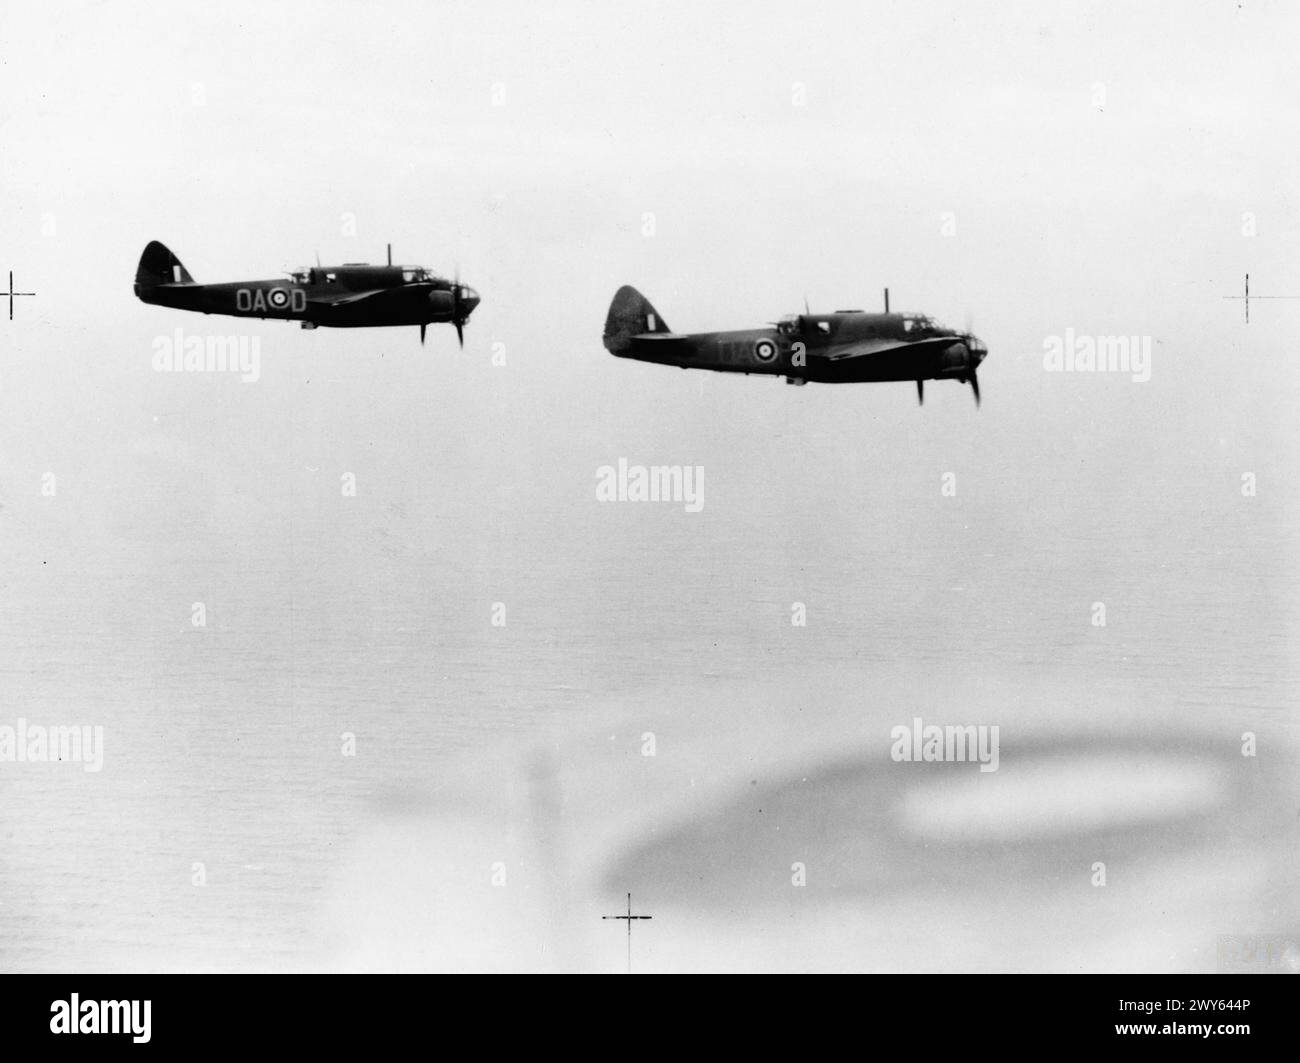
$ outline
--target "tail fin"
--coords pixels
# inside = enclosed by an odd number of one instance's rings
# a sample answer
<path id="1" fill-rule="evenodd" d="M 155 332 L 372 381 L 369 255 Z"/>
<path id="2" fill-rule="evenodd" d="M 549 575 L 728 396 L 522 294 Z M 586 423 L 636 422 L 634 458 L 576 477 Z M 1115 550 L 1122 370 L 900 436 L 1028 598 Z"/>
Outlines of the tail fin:
<path id="1" fill-rule="evenodd" d="M 613 353 L 619 353 L 627 348 L 632 336 L 648 333 L 667 333 L 671 332 L 661 316 L 644 296 L 633 287 L 625 285 L 618 290 L 611 303 L 604 329 L 604 346 Z"/>
<path id="2" fill-rule="evenodd" d="M 151 241 L 146 247 L 140 259 L 135 280 L 135 294 L 140 295 L 142 289 L 146 290 L 165 284 L 191 284 L 195 283 L 192 277 L 174 254 L 164 245 L 157 241 Z"/>

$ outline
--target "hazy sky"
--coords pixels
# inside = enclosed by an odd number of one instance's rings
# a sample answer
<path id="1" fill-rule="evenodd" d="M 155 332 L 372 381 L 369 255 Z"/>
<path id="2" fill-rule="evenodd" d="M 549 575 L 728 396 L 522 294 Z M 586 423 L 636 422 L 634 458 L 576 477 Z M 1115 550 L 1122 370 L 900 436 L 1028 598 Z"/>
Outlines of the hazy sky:
<path id="1" fill-rule="evenodd" d="M 102 485 L 159 475 L 121 457 L 133 451 L 217 477 L 212 499 L 259 488 L 274 461 L 335 469 L 441 470 L 446 505 L 489 482 L 526 512 L 530 499 L 586 492 L 595 465 L 617 457 L 688 464 L 710 459 L 771 465 L 771 447 L 815 452 L 827 485 L 857 474 L 863 461 L 968 459 L 1012 477 L 1054 478 L 1078 454 L 1102 499 L 1114 494 L 1119 472 L 1158 466 L 1226 476 L 1295 454 L 1293 329 L 1300 302 L 1258 303 L 1248 330 L 1232 295 L 1250 270 L 1256 293 L 1299 294 L 1296 159 L 1300 89 L 1289 49 L 1298 18 L 1287 4 L 1121 4 L 505 5 L 498 4 L 172 6 L 128 15 L 113 5 L 18 5 L 5 15 L 0 250 L 29 298 L 3 326 L 4 491 L 21 498 L 44 469 L 59 467 Z M 990 347 L 978 420 L 966 389 L 936 384 L 923 412 L 906 385 L 788 389 L 771 379 L 710 377 L 610 359 L 598 338 L 609 298 L 620 283 L 638 284 L 676 330 L 747 327 L 799 308 L 877 307 L 887 283 L 896 307 L 921 309 L 959 328 L 970 321 Z M 484 295 L 462 354 L 443 328 L 421 349 L 414 329 L 301 331 L 284 323 L 201 318 L 137 303 L 129 290 L 141 248 L 154 237 L 168 243 L 199 281 L 263 277 L 311 260 L 380 261 L 389 240 L 398 258 L 460 273 Z M 262 378 L 256 385 L 153 373 L 152 341 L 176 328 L 242 330 L 262 338 Z M 1043 373 L 1043 338 L 1065 332 L 1152 336 L 1153 380 Z M 188 471 L 174 501 L 200 488 Z"/>
<path id="2" fill-rule="evenodd" d="M 448 483 L 449 494 L 484 476 L 517 492 L 585 490 L 591 463 L 620 455 L 687 464 L 723 454 L 764 462 L 754 443 L 774 424 L 819 454 L 831 483 L 865 457 L 931 446 L 986 458 L 1048 478 L 1075 449 L 1109 455 L 1097 483 L 1132 463 L 1200 463 L 1190 444 L 1250 467 L 1292 447 L 1293 327 L 1300 303 L 1259 303 L 1248 331 L 1232 295 L 1250 270 L 1256 293 L 1297 294 L 1297 78 L 1288 48 L 1298 19 L 1287 5 L 974 4 L 783 5 L 200 5 L 128 15 L 113 6 L 18 6 L 5 16 L 2 252 L 23 290 L 38 290 L 3 328 L 7 491 L 52 466 L 132 476 L 112 462 L 133 448 L 203 465 L 247 449 L 250 435 L 317 466 L 354 468 L 387 447 L 466 474 Z M 711 378 L 611 360 L 598 341 L 608 299 L 621 282 L 636 283 L 677 330 L 752 326 L 798 308 L 876 307 L 887 283 L 895 303 L 980 332 L 992 352 L 982 371 L 987 401 L 976 422 L 967 391 L 937 385 L 922 416 L 906 386 L 789 389 L 764 378 Z M 461 272 L 484 295 L 462 354 L 444 328 L 421 350 L 414 329 L 304 332 L 275 321 L 238 326 L 263 338 L 261 382 L 160 377 L 148 365 L 156 335 L 236 324 L 140 305 L 129 290 L 140 249 L 161 238 L 200 281 L 263 277 L 306 261 L 380 261 L 390 239 L 398 259 Z M 1152 381 L 1043 373 L 1043 339 L 1065 332 L 1153 336 Z M 883 421 L 860 438 L 864 417 Z"/>

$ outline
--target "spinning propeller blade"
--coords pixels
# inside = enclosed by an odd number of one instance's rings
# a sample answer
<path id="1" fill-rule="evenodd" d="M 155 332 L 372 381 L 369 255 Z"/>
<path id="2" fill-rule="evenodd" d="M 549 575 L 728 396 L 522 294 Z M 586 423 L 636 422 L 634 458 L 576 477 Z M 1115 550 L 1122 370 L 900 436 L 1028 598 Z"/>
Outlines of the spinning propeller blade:
<path id="1" fill-rule="evenodd" d="M 461 349 L 464 347 L 464 326 L 468 319 L 468 313 L 465 309 L 464 288 L 460 280 L 458 263 L 454 272 L 454 279 L 452 288 L 453 302 L 453 322 Z"/>

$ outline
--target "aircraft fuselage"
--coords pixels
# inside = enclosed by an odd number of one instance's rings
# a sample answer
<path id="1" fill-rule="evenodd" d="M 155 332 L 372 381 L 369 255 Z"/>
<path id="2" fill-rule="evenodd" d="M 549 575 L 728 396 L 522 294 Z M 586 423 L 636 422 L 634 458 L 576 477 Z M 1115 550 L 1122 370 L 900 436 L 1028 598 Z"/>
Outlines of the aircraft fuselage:
<path id="1" fill-rule="evenodd" d="M 337 279 L 321 282 L 299 283 L 281 278 L 210 284 L 165 284 L 147 288 L 137 287 L 137 295 L 146 303 L 211 314 L 305 322 L 326 327 L 360 327 L 410 325 L 452 322 L 455 315 L 454 298 L 448 283 L 448 288 L 385 283 L 389 278 L 351 269 L 328 272 Z M 345 301 L 351 293 L 369 291 L 377 293 L 350 304 Z"/>
<path id="2" fill-rule="evenodd" d="M 479 301 L 479 295 L 468 286 L 415 266 L 350 264 L 302 269 L 282 278 L 203 284 L 195 282 L 172 252 L 155 240 L 146 247 L 137 270 L 134 292 L 145 303 L 210 314 L 301 322 L 305 328 L 330 327 L 421 326 L 437 323 L 452 323 L 460 333 Z"/>
<path id="3" fill-rule="evenodd" d="M 789 326 L 688 334 L 677 336 L 630 336 L 620 349 L 610 348 L 616 356 L 655 363 L 715 371 L 785 376 L 794 380 L 834 383 L 964 378 L 973 359 L 964 337 L 953 336 L 950 343 L 942 344 L 943 330 L 908 325 L 917 319 L 902 314 L 869 314 L 855 312 L 802 316 Z M 903 346 L 866 357 L 837 360 L 827 357 L 845 345 L 869 340 L 895 340 Z"/>

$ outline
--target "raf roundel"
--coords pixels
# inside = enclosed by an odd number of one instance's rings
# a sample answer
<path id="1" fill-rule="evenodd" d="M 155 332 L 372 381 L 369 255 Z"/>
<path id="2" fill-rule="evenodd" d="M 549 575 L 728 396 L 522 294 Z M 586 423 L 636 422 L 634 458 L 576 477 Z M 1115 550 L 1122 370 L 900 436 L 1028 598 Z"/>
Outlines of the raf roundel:
<path id="1" fill-rule="evenodd" d="M 766 339 L 762 339 L 757 341 L 754 348 L 754 352 L 757 358 L 763 362 L 770 362 L 776 357 L 777 349 L 775 345 L 771 340 Z"/>
<path id="2" fill-rule="evenodd" d="M 270 305 L 275 308 L 281 309 L 288 305 L 289 301 L 289 296 L 286 290 L 282 288 L 276 288 L 271 290 L 268 297 Z"/>

